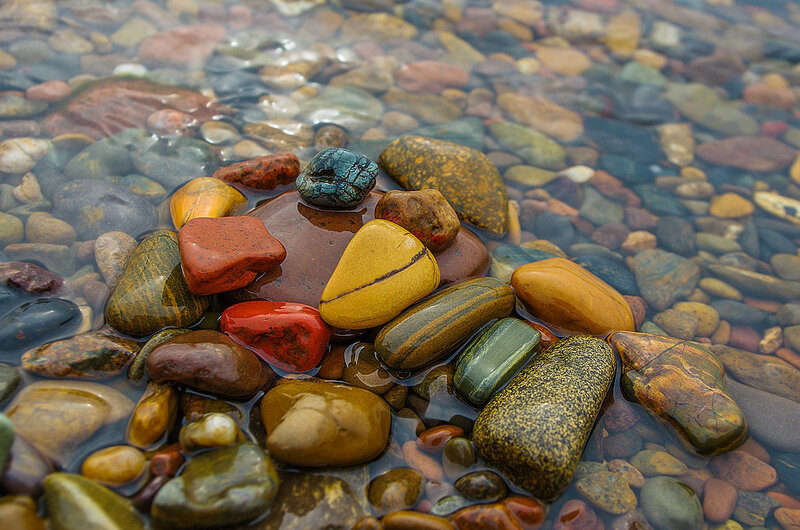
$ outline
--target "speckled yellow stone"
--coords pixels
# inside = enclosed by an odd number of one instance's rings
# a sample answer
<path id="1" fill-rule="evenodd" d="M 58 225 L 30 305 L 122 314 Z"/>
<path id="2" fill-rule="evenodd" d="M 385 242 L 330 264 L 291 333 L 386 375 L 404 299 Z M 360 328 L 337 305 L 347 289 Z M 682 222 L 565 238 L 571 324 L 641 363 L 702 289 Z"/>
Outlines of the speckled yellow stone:
<path id="1" fill-rule="evenodd" d="M 407 190 L 436 189 L 441 192 L 461 218 L 487 231 L 494 237 L 503 237 L 508 227 L 508 199 L 506 188 L 496 167 L 486 155 L 481 152 L 459 144 L 418 136 L 407 136 L 395 140 L 382 151 L 378 161 L 380 166 L 395 180 Z"/>
<path id="2" fill-rule="evenodd" d="M 575 335 L 559 341 L 537 356 L 499 393 L 486 405 L 476 420 L 472 435 L 477 451 L 485 463 L 498 470 L 514 484 L 540 499 L 549 500 L 559 495 L 570 483 L 604 398 L 614 380 L 616 361 L 614 354 L 604 341 L 587 335 Z"/>
<path id="3" fill-rule="evenodd" d="M 743 197 L 735 193 L 725 193 L 714 197 L 711 201 L 709 213 L 713 216 L 719 218 L 738 218 L 752 214 L 754 210 L 754 205 L 749 201 Z"/>
<path id="4" fill-rule="evenodd" d="M 377 219 L 367 223 L 355 234 L 345 250 L 322 294 L 319 306 L 320 316 L 331 326 L 348 329 L 365 329 L 384 324 L 396 316 L 404 309 L 433 291 L 440 283 L 440 272 L 434 256 L 418 239 L 405 229 L 389 221 Z"/>
<path id="5" fill-rule="evenodd" d="M 514 271 L 511 280 L 511 284 L 518 297 L 533 315 L 549 323 L 569 330 L 593 334 L 601 334 L 609 331 L 622 330 L 633 331 L 635 327 L 633 316 L 629 305 L 619 292 L 581 266 L 563 258 L 551 258 L 521 266 Z"/>
<path id="6" fill-rule="evenodd" d="M 237 190 L 218 179 L 207 177 L 200 177 L 190 181 L 174 193 L 170 201 L 170 212 L 174 226 L 179 229 L 189 220 L 200 217 L 224 217 L 231 214 L 237 207 L 246 203 L 246 198 Z"/>

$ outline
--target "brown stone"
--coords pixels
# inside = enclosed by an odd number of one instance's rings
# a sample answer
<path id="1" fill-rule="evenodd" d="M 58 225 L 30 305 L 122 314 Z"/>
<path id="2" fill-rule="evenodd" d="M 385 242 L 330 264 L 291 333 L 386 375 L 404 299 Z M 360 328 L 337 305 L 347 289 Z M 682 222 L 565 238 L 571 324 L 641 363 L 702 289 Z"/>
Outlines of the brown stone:
<path id="1" fill-rule="evenodd" d="M 776 469 L 744 451 L 736 450 L 711 460 L 709 467 L 716 477 L 729 483 L 741 491 L 760 491 L 775 484 L 778 479 Z"/>
<path id="2" fill-rule="evenodd" d="M 433 252 L 442 252 L 453 243 L 461 227 L 457 214 L 439 191 L 431 188 L 417 191 L 390 191 L 383 195 L 375 207 L 375 217 L 393 222 L 408 230 Z"/>
<path id="3" fill-rule="evenodd" d="M 703 511 L 705 516 L 709 521 L 719 523 L 726 521 L 732 514 L 737 502 L 738 496 L 736 488 L 727 482 L 714 478 L 707 480 L 704 484 L 704 488 Z"/>
<path id="4" fill-rule="evenodd" d="M 701 143 L 696 150 L 697 155 L 706 162 L 756 172 L 769 172 L 780 171 L 790 165 L 797 155 L 797 151 L 786 144 L 772 138 L 764 137 L 739 136 Z"/>

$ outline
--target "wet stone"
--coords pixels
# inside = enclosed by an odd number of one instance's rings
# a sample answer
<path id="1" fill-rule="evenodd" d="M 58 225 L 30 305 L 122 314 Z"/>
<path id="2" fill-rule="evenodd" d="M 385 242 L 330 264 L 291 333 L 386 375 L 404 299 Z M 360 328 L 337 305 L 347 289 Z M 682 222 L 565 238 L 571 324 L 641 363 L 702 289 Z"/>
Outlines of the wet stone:
<path id="1" fill-rule="evenodd" d="M 248 442 L 206 452 L 191 458 L 179 477 L 168 482 L 160 489 L 153 502 L 152 515 L 155 523 L 182 528 L 210 527 L 243 523 L 256 518 L 266 512 L 278 491 L 279 478 L 270 458 L 260 447 Z M 197 491 L 203 491 L 203 496 L 196 495 Z"/>
<path id="2" fill-rule="evenodd" d="M 190 220 L 195 218 L 206 217 L 218 218 L 230 215 L 240 206 L 246 203 L 245 197 L 237 190 L 218 179 L 207 177 L 198 177 L 190 181 L 173 194 L 170 200 L 170 213 L 174 227 L 179 229 Z"/>
<path id="3" fill-rule="evenodd" d="M 99 331 L 77 335 L 71 338 L 49 343 L 27 352 L 21 358 L 23 369 L 42 376 L 55 378 L 62 377 L 81 379 L 109 379 L 121 373 L 139 350 L 139 345 L 135 341 Z"/>
<path id="4" fill-rule="evenodd" d="M 133 447 L 121 445 L 104 448 L 88 456 L 81 466 L 81 474 L 96 481 L 108 486 L 119 486 L 133 481 L 142 475 L 145 470 L 146 460 L 144 453 Z"/>
<path id="5" fill-rule="evenodd" d="M 378 476 L 370 482 L 367 494 L 369 501 L 379 516 L 395 511 L 412 509 L 421 497 L 424 491 L 425 480 L 417 470 L 404 468 L 398 468 Z"/>
<path id="6" fill-rule="evenodd" d="M 64 284 L 64 278 L 33 263 L 8 261 L 0 264 L 0 282 L 26 293 L 52 296 L 58 294 Z"/>
<path id="7" fill-rule="evenodd" d="M 636 296 L 640 293 L 634 277 L 629 270 L 615 261 L 601 256 L 593 255 L 585 255 L 575 258 L 574 262 L 584 268 L 624 295 L 631 295 Z"/>
<path id="8" fill-rule="evenodd" d="M 125 438 L 128 443 L 139 448 L 147 449 L 164 439 L 166 435 L 172 428 L 177 417 L 178 401 L 177 393 L 172 385 L 159 383 L 151 381 L 136 405 L 128 422 Z"/>
<path id="9" fill-rule="evenodd" d="M 702 506 L 694 491 L 685 484 L 671 477 L 658 476 L 650 479 L 646 482 L 640 493 L 640 504 L 643 512 L 654 527 L 659 528 L 699 528 L 703 522 Z"/>
<path id="10" fill-rule="evenodd" d="M 77 475 L 66 473 L 53 473 L 44 480 L 44 497 L 48 515 L 65 528 L 88 528 L 100 521 L 104 528 L 111 530 L 131 529 L 136 530 L 145 528 L 144 522 L 130 501 L 90 479 Z"/>
<path id="11" fill-rule="evenodd" d="M 290 184 L 295 181 L 300 172 L 300 163 L 296 155 L 287 152 L 278 153 L 241 162 L 219 169 L 212 176 L 230 183 L 238 183 L 247 187 L 262 190 L 273 189 L 280 185 Z"/>
<path id="12" fill-rule="evenodd" d="M 600 472 L 587 475 L 577 480 L 576 487 L 581 496 L 597 507 L 608 513 L 621 514 L 635 508 L 637 504 L 636 497 L 623 476 L 613 472 Z"/>
<path id="13" fill-rule="evenodd" d="M 674 476 L 680 476 L 685 474 L 688 470 L 687 466 L 682 462 L 668 453 L 656 450 L 644 450 L 630 458 L 630 462 L 645 476 L 655 476 L 659 475 Z"/>
<path id="14" fill-rule="evenodd" d="M 4 315 L 0 321 L 0 347 L 4 350 L 12 350 L 41 343 L 71 334 L 79 327 L 81 320 L 80 310 L 74 303 L 68 300 L 57 298 L 40 298 L 29 302 L 26 302 Z"/>
<path id="15" fill-rule="evenodd" d="M 636 254 L 633 267 L 636 280 L 643 297 L 647 300 L 648 304 L 657 310 L 664 310 L 671 306 L 674 301 L 690 293 L 694 288 L 700 278 L 700 269 L 695 263 L 672 253 L 657 249 L 651 249 L 642 251 Z"/>
<path id="16" fill-rule="evenodd" d="M 461 476 L 454 484 L 457 491 L 466 498 L 477 500 L 483 502 L 494 502 L 500 500 L 506 496 L 508 489 L 503 479 L 497 474 L 491 471 L 478 471 Z"/>
<path id="17" fill-rule="evenodd" d="M 21 376 L 18 367 L 5 363 L 0 363 L 0 403 L 1 403 L 15 392 L 20 382 Z"/>
<path id="18" fill-rule="evenodd" d="M 367 158 L 354 152 L 339 148 L 329 148 L 317 154 L 308 164 L 297 178 L 297 188 L 300 194 L 306 201 L 319 206 L 337 207 L 348 208 L 357 206 L 375 185 L 378 168 L 376 164 Z"/>
<path id="19" fill-rule="evenodd" d="M 453 243 L 461 227 L 456 213 L 444 197 L 438 190 L 430 189 L 406 192 L 400 191 L 389 191 L 381 198 L 375 208 L 375 216 L 395 223 L 408 230 L 433 252 L 441 252 Z"/>
<path id="20" fill-rule="evenodd" d="M 781 503 L 764 493 L 756 492 L 739 491 L 738 500 L 732 516 L 732 519 L 748 526 L 764 526 L 766 520 L 775 510 Z"/>
<path id="21" fill-rule="evenodd" d="M 235 420 L 225 413 L 210 412 L 184 425 L 180 430 L 178 439 L 182 450 L 190 452 L 211 448 L 223 447 L 231 444 L 238 440 L 242 442 L 244 438 Z"/>

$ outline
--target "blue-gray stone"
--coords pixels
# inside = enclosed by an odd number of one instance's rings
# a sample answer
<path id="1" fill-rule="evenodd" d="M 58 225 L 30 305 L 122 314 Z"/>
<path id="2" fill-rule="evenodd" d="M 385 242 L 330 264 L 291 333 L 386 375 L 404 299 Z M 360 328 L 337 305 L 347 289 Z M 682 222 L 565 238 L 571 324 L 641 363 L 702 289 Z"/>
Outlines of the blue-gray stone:
<path id="1" fill-rule="evenodd" d="M 318 206 L 340 208 L 350 208 L 359 204 L 375 185 L 378 171 L 378 164 L 363 156 L 343 148 L 327 148 L 315 156 L 297 178 L 296 185 L 298 191 L 304 200 Z"/>
<path id="2" fill-rule="evenodd" d="M 772 465 L 776 470 L 782 482 L 791 490 L 795 493 L 800 493 L 800 454 L 790 453 L 784 453 L 779 455 L 772 460 Z"/>
<path id="3" fill-rule="evenodd" d="M 582 266 L 621 293 L 621 294 L 638 296 L 639 290 L 634 276 L 627 268 L 609 259 L 598 256 L 590 255 L 585 255 L 575 259 L 574 262 Z"/>
<path id="4" fill-rule="evenodd" d="M 649 211 L 659 216 L 674 216 L 683 217 L 689 214 L 687 209 L 670 193 L 651 184 L 642 184 L 634 187 L 634 191 L 641 198 L 643 206 Z"/>
<path id="5" fill-rule="evenodd" d="M 76 304 L 68 300 L 57 298 L 39 298 L 32 301 L 24 303 L 5 315 L 0 321 L 0 351 L 13 350 L 23 347 L 33 347 L 69 335 L 77 329 L 81 322 L 81 313 Z"/>
<path id="6" fill-rule="evenodd" d="M 755 308 L 743 303 L 732 300 L 715 300 L 710 304 L 719 314 L 720 318 L 729 322 L 735 325 L 758 326 L 764 323 L 769 314 L 759 309 Z"/>

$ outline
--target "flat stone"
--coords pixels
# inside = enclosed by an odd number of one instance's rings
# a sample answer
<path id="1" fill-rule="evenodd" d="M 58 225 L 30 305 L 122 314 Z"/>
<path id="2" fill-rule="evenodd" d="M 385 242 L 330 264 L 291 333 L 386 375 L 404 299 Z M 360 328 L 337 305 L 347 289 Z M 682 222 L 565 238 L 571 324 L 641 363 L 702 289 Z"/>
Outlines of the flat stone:
<path id="1" fill-rule="evenodd" d="M 567 142 L 577 139 L 583 132 L 583 123 L 580 114 L 565 108 L 541 96 L 528 96 L 512 92 L 506 92 L 498 96 L 497 101 L 498 106 L 514 120 L 527 126 L 535 128 L 547 135 L 562 141 Z"/>
<path id="2" fill-rule="evenodd" d="M 286 258 L 286 251 L 279 241 L 272 237 L 258 218 L 245 216 L 216 218 L 212 217 L 200 217 L 192 219 L 182 226 L 178 234 L 178 243 L 183 273 L 189 290 L 196 295 L 209 295 L 241 288 L 253 281 L 257 276 L 278 266 Z"/>
<path id="3" fill-rule="evenodd" d="M 337 466 L 353 465 L 370 461 L 383 451 L 388 439 L 391 422 L 390 408 L 385 401 L 371 392 L 339 384 L 302 381 L 298 380 L 279 385 L 267 393 L 261 401 L 261 414 L 266 434 L 265 446 L 273 457 L 288 464 L 308 467 Z"/>
<path id="4" fill-rule="evenodd" d="M 327 323 L 335 327 L 346 329 L 365 329 L 387 323 L 407 307 L 431 292 L 439 285 L 440 275 L 437 263 L 431 252 L 412 234 L 394 223 L 380 219 L 374 219 L 358 230 L 346 247 L 323 292 L 319 304 L 320 314 Z"/>
<path id="5" fill-rule="evenodd" d="M 790 301 L 800 297 L 800 282 L 779 279 L 769 275 L 725 265 L 709 265 L 708 269 L 711 274 L 733 285 L 744 292 L 760 297 L 768 296 L 779 300 Z"/>
<path id="6" fill-rule="evenodd" d="M 99 331 L 80 334 L 70 338 L 46 344 L 25 353 L 21 358 L 22 368 L 29 372 L 52 378 L 67 377 L 77 379 L 106 379 L 113 378 L 124 370 L 139 350 L 139 344 L 132 340 L 115 336 L 106 332 Z"/>
<path id="7" fill-rule="evenodd" d="M 689 294 L 695 287 L 700 277 L 700 270 L 697 264 L 680 256 L 658 249 L 647 249 L 636 254 L 633 267 L 637 283 L 643 296 L 650 306 L 658 310 L 664 310 L 671 306 L 676 300 Z"/>
<path id="8" fill-rule="evenodd" d="M 236 163 L 219 169 L 214 172 L 213 177 L 231 183 L 238 183 L 249 188 L 264 190 L 274 189 L 279 186 L 293 183 L 300 173 L 300 163 L 296 155 L 288 152 L 278 153 Z"/>
<path id="9" fill-rule="evenodd" d="M 800 404 L 791 400 L 741 384 L 730 378 L 726 378 L 726 386 L 747 418 L 752 436 L 760 442 L 780 450 L 789 452 L 800 453 Z"/>
<path id="10" fill-rule="evenodd" d="M 774 485 L 778 480 L 778 475 L 775 468 L 746 452 L 741 450 L 737 450 L 714 458 L 709 462 L 709 468 L 716 477 L 729 483 L 741 491 L 759 491 Z"/>
<path id="11" fill-rule="evenodd" d="M 771 355 L 762 355 L 719 344 L 712 346 L 712 349 L 723 363 L 727 374 L 744 384 L 800 403 L 800 370 L 786 362 Z"/>
<path id="12" fill-rule="evenodd" d="M 497 169 L 485 155 L 473 149 L 443 141 L 422 137 L 408 136 L 399 139 L 387 146 L 379 157 L 379 165 L 393 178 L 405 188 L 411 190 L 430 188 L 439 190 L 462 218 L 498 237 L 505 233 L 508 222 L 507 196 L 504 185 Z"/>
<path id="13" fill-rule="evenodd" d="M 766 137 L 737 136 L 730 138 L 706 142 L 697 146 L 696 152 L 698 157 L 707 162 L 723 166 L 757 172 L 767 172 L 780 171 L 790 165 L 794 160 L 797 154 L 796 150 L 777 140 Z"/>
<path id="14" fill-rule="evenodd" d="M 485 462 L 501 472 L 517 486 L 540 498 L 547 499 L 555 497 L 570 483 L 604 397 L 613 380 L 617 365 L 613 353 L 604 342 L 589 336 L 575 335 L 558 342 L 536 357 L 498 394 L 488 403 L 476 420 L 472 436 L 478 452 Z"/>
<path id="15" fill-rule="evenodd" d="M 579 265 L 562 258 L 551 258 L 522 266 L 515 270 L 511 279 L 511 284 L 519 298 L 532 314 L 553 325 L 579 332 L 599 334 L 612 330 L 635 330 L 632 312 L 627 302 L 617 291 Z"/>
<path id="16" fill-rule="evenodd" d="M 144 529 L 146 525 L 130 501 L 88 478 L 68 473 L 51 473 L 44 481 L 44 498 L 48 515 L 64 528 L 89 528 L 95 525 L 101 525 L 105 529 L 111 530 Z"/>
<path id="17" fill-rule="evenodd" d="M 642 333 L 619 332 L 611 335 L 608 341 L 619 351 L 623 366 L 623 390 L 629 398 L 646 406 L 651 412 L 672 424 L 699 454 L 708 455 L 720 454 L 741 444 L 746 440 L 747 426 L 744 414 L 727 392 L 723 379 L 724 369 L 720 361 L 711 352 L 681 340 Z"/>

